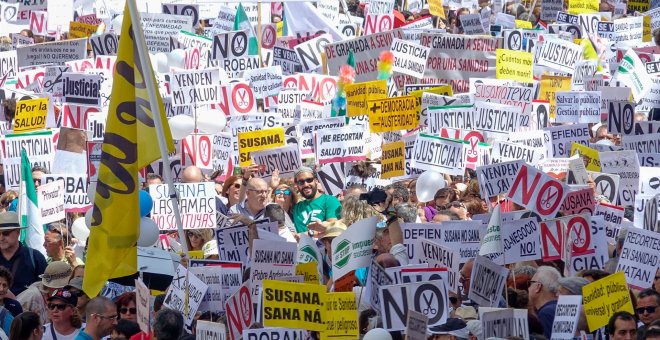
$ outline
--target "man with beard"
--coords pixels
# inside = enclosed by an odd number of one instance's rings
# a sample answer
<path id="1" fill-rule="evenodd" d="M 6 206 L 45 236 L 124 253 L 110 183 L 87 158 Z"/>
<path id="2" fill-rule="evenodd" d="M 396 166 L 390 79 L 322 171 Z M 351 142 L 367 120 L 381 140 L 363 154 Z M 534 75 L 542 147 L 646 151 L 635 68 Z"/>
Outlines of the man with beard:
<path id="1" fill-rule="evenodd" d="M 323 233 L 325 228 L 320 222 L 324 221 L 329 222 L 335 221 L 340 218 L 341 210 L 341 205 L 339 201 L 336 197 L 325 194 L 321 194 L 318 190 L 318 182 L 315 171 L 307 167 L 302 167 L 296 173 L 294 178 L 296 186 L 301 195 L 304 199 L 296 204 L 293 209 L 293 219 L 297 233 L 301 233 L 310 231 L 314 238 Z"/>

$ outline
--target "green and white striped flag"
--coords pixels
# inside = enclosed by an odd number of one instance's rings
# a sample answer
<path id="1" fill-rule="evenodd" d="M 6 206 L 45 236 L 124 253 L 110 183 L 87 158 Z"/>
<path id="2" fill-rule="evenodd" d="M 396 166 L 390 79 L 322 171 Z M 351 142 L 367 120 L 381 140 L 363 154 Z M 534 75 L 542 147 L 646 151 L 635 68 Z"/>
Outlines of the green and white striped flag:
<path id="1" fill-rule="evenodd" d="M 21 226 L 28 227 L 25 231 L 25 244 L 30 247 L 40 252 L 46 256 L 46 252 L 43 245 L 45 235 L 43 225 L 41 222 L 41 211 L 38 204 L 38 199 L 36 190 L 32 175 L 31 165 L 26 152 L 23 148 L 21 151 L 21 185 L 19 205 L 20 216 L 21 216 L 20 222 Z"/>
<path id="2" fill-rule="evenodd" d="M 247 30 L 248 34 L 248 55 L 258 55 L 258 43 L 257 39 L 256 34 L 243 7 L 241 3 L 239 3 L 236 12 L 233 29 L 234 31 L 243 30 Z"/>

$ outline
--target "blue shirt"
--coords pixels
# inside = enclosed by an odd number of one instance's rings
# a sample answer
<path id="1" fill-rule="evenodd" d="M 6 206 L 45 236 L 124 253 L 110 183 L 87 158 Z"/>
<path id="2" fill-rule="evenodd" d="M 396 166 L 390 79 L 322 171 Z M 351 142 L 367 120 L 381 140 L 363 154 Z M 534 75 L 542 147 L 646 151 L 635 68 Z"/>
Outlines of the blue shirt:
<path id="1" fill-rule="evenodd" d="M 552 327 L 555 315 L 555 311 L 557 306 L 557 300 L 553 300 L 548 302 L 541 307 L 538 311 L 537 315 L 544 328 L 544 334 L 547 339 L 550 339 L 552 334 Z"/>
<path id="2" fill-rule="evenodd" d="M 13 282 L 10 289 L 13 294 L 17 296 L 33 283 L 42 279 L 38 276 L 43 274 L 47 265 L 45 257 L 38 251 L 27 247 L 19 243 L 18 248 L 13 256 L 9 259 L 5 259 L 4 256 L 0 255 L 0 265 L 8 269 L 13 274 Z"/>
<path id="3" fill-rule="evenodd" d="M 75 340 L 94 340 L 91 336 L 86 333 L 84 329 L 80 331 L 76 337 Z"/>

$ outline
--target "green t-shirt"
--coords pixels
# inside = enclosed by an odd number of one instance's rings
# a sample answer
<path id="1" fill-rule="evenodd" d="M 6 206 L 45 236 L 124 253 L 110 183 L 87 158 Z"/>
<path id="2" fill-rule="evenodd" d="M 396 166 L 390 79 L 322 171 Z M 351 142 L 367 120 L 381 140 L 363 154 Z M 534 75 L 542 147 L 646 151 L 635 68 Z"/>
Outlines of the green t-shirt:
<path id="1" fill-rule="evenodd" d="M 341 214 L 341 204 L 337 198 L 333 196 L 325 194 L 321 194 L 319 197 L 313 200 L 304 200 L 297 203 L 293 209 L 293 218 L 296 230 L 298 233 L 308 231 L 307 224 L 316 221 L 326 221 L 327 219 L 334 218 L 339 219 Z"/>

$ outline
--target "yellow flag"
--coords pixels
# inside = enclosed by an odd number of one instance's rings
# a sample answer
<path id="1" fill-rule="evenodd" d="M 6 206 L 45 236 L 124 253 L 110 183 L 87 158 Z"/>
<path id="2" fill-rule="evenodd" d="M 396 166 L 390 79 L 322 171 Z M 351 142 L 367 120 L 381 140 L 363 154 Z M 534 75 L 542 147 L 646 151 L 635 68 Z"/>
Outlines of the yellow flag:
<path id="1" fill-rule="evenodd" d="M 137 176 L 139 169 L 160 158 L 155 127 L 150 107 L 144 76 L 149 76 L 156 83 L 150 67 L 144 74 L 135 49 L 134 35 L 131 31 L 131 16 L 127 6 L 124 12 L 121 37 L 113 80 L 112 96 L 110 102 L 94 203 L 92 223 L 88 245 L 88 254 L 86 264 L 86 273 L 83 285 L 84 292 L 92 298 L 98 295 L 107 280 L 135 274 L 137 270 L 137 250 L 136 243 L 139 236 L 140 215 L 139 210 L 139 189 Z M 169 127 L 165 123 L 163 129 L 169 151 L 174 150 Z M 164 107 L 158 95 L 159 114 L 164 123 Z"/>

